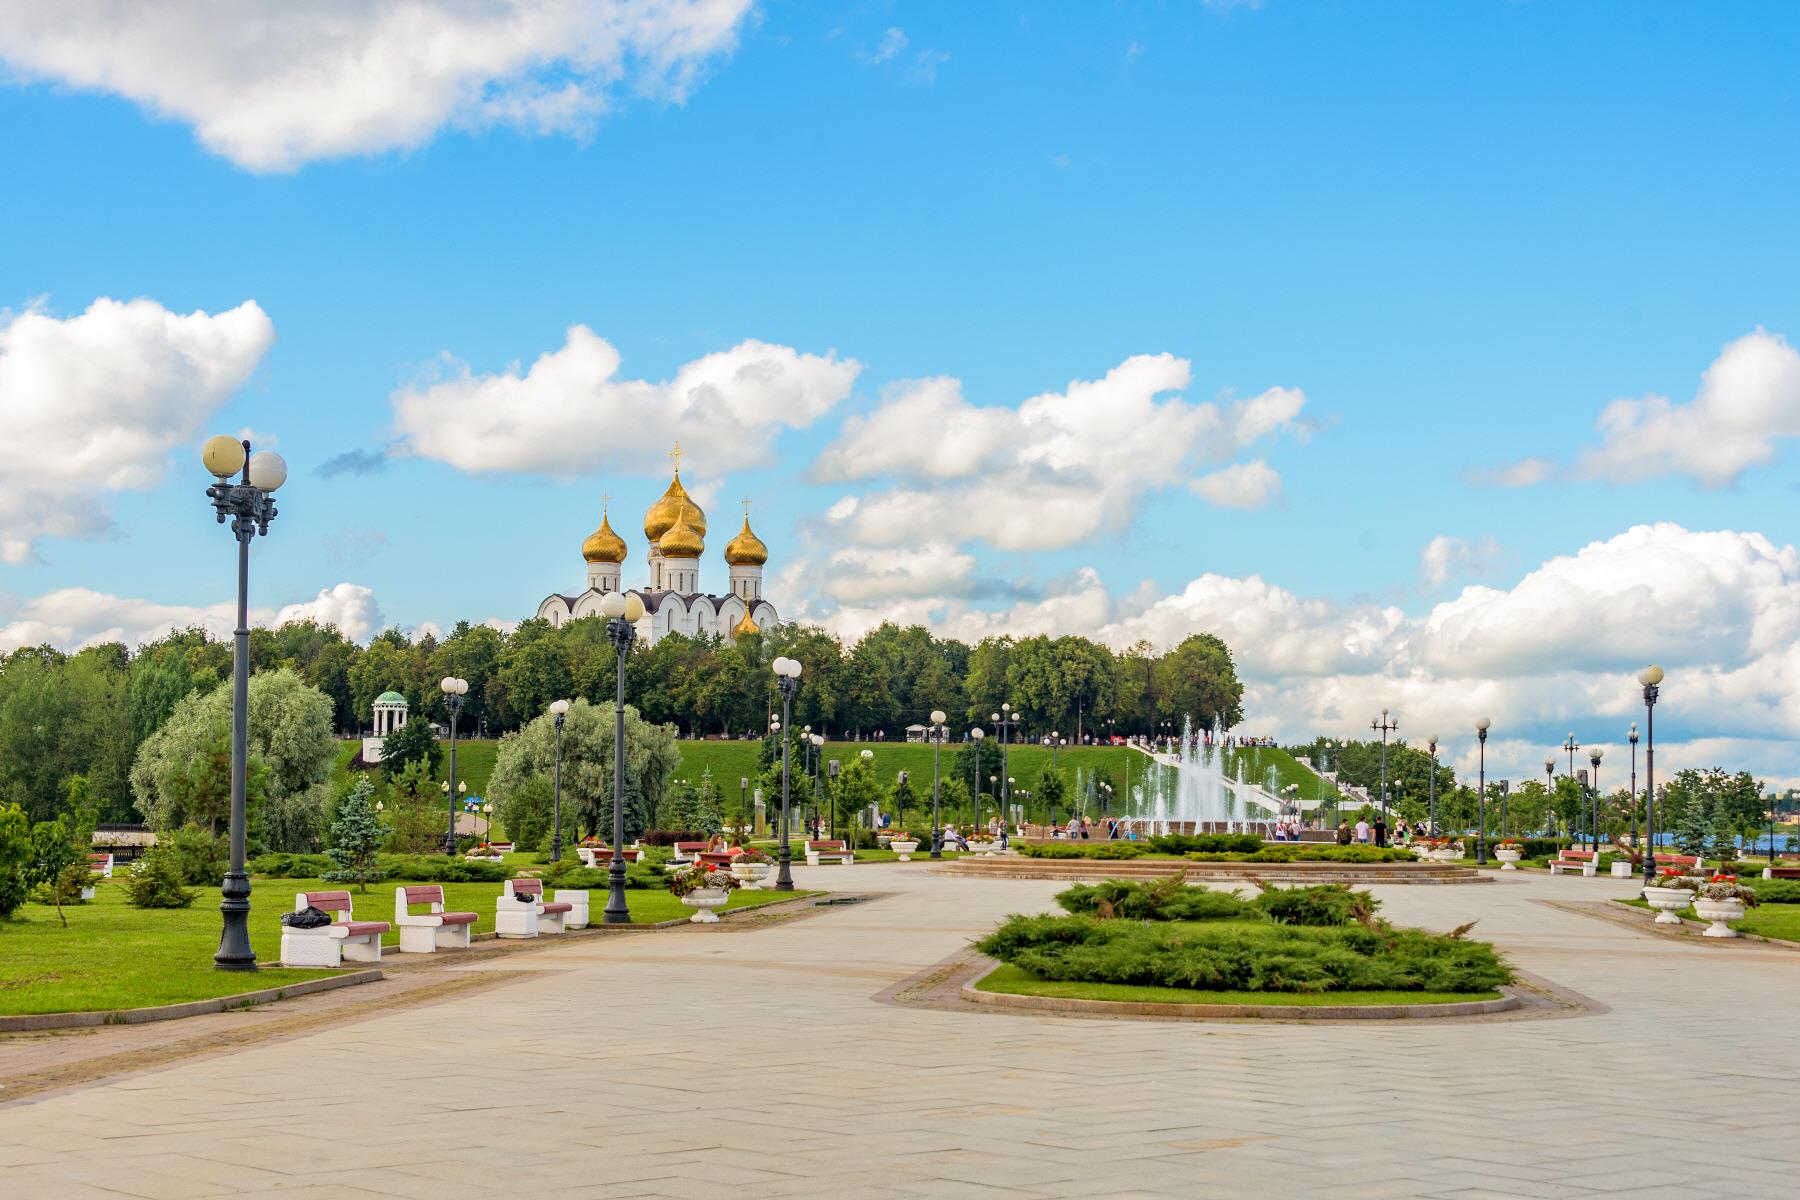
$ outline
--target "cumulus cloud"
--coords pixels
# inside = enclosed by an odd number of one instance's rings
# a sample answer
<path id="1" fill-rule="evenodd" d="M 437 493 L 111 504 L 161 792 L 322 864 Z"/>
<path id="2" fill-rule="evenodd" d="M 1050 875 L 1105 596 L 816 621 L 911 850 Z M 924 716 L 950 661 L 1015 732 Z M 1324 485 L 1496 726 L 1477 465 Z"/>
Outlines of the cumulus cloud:
<path id="1" fill-rule="evenodd" d="M 177 314 L 146 298 L 123 302 L 101 297 L 80 314 L 62 319 L 35 307 L 0 319 L 0 562 L 19 563 L 31 557 L 36 540 L 46 536 L 92 536 L 105 530 L 111 518 L 94 501 L 96 493 L 145 490 L 161 480 L 171 451 L 194 442 L 219 406 L 250 377 L 275 337 L 272 322 L 253 300 L 221 313 Z"/>
<path id="2" fill-rule="evenodd" d="M 1216 506 L 1253 510 L 1262 508 L 1281 496 L 1281 476 L 1260 459 L 1245 463 L 1235 464 L 1193 480 L 1190 485 L 1192 490 Z"/>
<path id="3" fill-rule="evenodd" d="M 1694 400 L 1682 404 L 1657 394 L 1613 400 L 1602 409 L 1595 426 L 1601 441 L 1578 452 L 1565 472 L 1571 478 L 1626 483 L 1673 475 L 1684 476 L 1710 488 L 1731 485 L 1747 470 L 1774 462 L 1784 441 L 1800 437 L 1800 355 L 1784 336 L 1759 329 L 1728 344 L 1704 373 Z M 1560 472 L 1551 460 L 1535 456 L 1499 469 L 1472 473 L 1474 481 L 1514 487 L 1535 485 Z"/>
<path id="4" fill-rule="evenodd" d="M 253 171 L 288 171 L 310 160 L 421 146 L 445 126 L 508 126 L 533 134 L 585 132 L 624 95 L 680 102 L 711 62 L 731 52 L 751 0 L 490 0 L 477 4 L 448 0 L 319 0 L 303 5 L 238 3 L 233 0 L 164 0 L 158 3 L 21 0 L 0 8 L 0 57 L 18 76 L 122 95 L 162 117 L 190 123 L 204 146 Z"/>
<path id="5" fill-rule="evenodd" d="M 842 603 L 859 604 L 875 599 L 936 594 L 959 588 L 972 577 L 976 561 L 973 555 L 959 552 L 952 546 L 941 542 L 928 542 L 909 550 L 845 547 L 830 554 L 825 592 Z"/>
<path id="6" fill-rule="evenodd" d="M 1130 357 L 1099 380 L 1074 380 L 1061 392 L 1041 394 L 1012 407 L 977 407 L 964 399 L 959 381 L 944 376 L 910 381 L 889 388 L 873 412 L 848 419 L 814 465 L 814 478 L 832 483 L 887 478 L 892 484 L 835 513 L 843 535 L 859 545 L 887 545 L 907 540 L 921 527 L 1015 551 L 1073 546 L 1129 524 L 1144 493 L 1184 483 L 1195 464 L 1227 462 L 1244 448 L 1280 432 L 1301 432 L 1302 392 L 1280 387 L 1226 406 L 1186 402 L 1178 395 L 1191 381 L 1190 363 L 1167 353 Z M 1251 492 L 1264 503 L 1279 490 L 1279 476 L 1258 462 L 1211 489 L 1232 502 Z"/>
<path id="7" fill-rule="evenodd" d="M 1437 588 L 1454 578 L 1483 576 L 1496 565 L 1500 554 L 1499 543 L 1490 536 L 1471 541 L 1460 537 L 1437 535 L 1422 549 L 1420 557 L 1420 578 L 1426 588 Z"/>
<path id="8" fill-rule="evenodd" d="M 215 638 L 229 638 L 235 626 L 235 603 L 229 600 L 210 605 L 168 604 L 104 593 L 86 588 L 64 588 L 21 602 L 11 614 L 0 614 L 0 654 L 25 646 L 47 643 L 67 651 L 114 640 L 132 647 L 160 637 L 170 631 L 199 625 Z M 309 620 L 334 625 L 352 640 L 365 641 L 385 625 L 372 589 L 359 584 L 341 583 L 324 589 L 310 600 L 273 609 L 253 609 L 251 615 L 252 625 L 273 627 L 290 621 Z"/>
<path id="9" fill-rule="evenodd" d="M 660 468 L 671 443 L 678 440 L 711 472 L 765 463 L 777 432 L 811 424 L 848 396 L 861 366 L 854 360 L 808 354 L 751 339 L 683 365 L 672 380 L 657 382 L 619 378 L 620 354 L 610 343 L 582 325 L 574 325 L 561 348 L 543 354 L 525 370 L 516 363 L 500 373 L 480 374 L 449 358 L 436 378 L 398 389 L 391 397 L 398 437 L 394 452 L 435 460 L 472 473 L 517 472 L 572 476 L 602 469 L 649 470 Z"/>

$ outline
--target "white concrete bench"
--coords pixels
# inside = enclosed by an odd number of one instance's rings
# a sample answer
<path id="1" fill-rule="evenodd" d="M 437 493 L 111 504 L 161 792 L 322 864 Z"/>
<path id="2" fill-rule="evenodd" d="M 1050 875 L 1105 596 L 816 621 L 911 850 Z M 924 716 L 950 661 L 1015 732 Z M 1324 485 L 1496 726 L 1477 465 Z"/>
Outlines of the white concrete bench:
<path id="1" fill-rule="evenodd" d="M 543 899 L 543 882 L 538 879 L 515 879 L 507 883 L 496 900 L 496 935 L 502 938 L 534 938 L 541 932 L 562 933 L 575 909 L 575 901 L 563 899 L 564 892 L 558 891 L 555 901 L 547 902 Z M 578 894 L 581 898 L 580 928 L 587 924 L 587 892 L 579 890 L 566 894 Z"/>
<path id="2" fill-rule="evenodd" d="M 578 846 L 576 853 L 581 862 L 588 868 L 604 869 L 610 864 L 613 852 L 609 846 Z M 635 847 L 622 848 L 620 856 L 626 863 L 638 862 L 643 856 L 642 849 Z"/>
<path id="3" fill-rule="evenodd" d="M 98 875 L 102 878 L 108 879 L 112 878 L 115 864 L 113 854 L 109 852 L 91 852 L 88 856 L 90 873 Z"/>
<path id="4" fill-rule="evenodd" d="M 702 841 L 678 841 L 673 844 L 671 861 L 672 865 L 684 864 L 693 862 L 697 856 L 708 849 L 709 843 Z"/>
<path id="5" fill-rule="evenodd" d="M 841 838 L 828 840 L 810 840 L 805 843 L 806 862 L 808 866 L 818 866 L 827 861 L 846 865 L 854 863 L 854 853 Z"/>
<path id="6" fill-rule="evenodd" d="M 1598 851 L 1571 850 L 1563 850 L 1557 858 L 1550 860 L 1549 867 L 1551 875 L 1559 875 L 1578 869 L 1584 877 L 1592 877 L 1596 876 L 1599 857 Z"/>
<path id="7" fill-rule="evenodd" d="M 381 961 L 382 936 L 393 927 L 386 921 L 357 921 L 353 918 L 351 894 L 347 891 L 297 893 L 293 911 L 304 911 L 308 906 L 334 915 L 332 924 L 307 929 L 283 925 L 280 960 L 284 966 L 309 967 L 339 967 L 343 960 L 377 963 Z"/>
<path id="8" fill-rule="evenodd" d="M 477 913 L 445 912 L 442 885 L 399 886 L 396 890 L 396 915 L 394 924 L 399 928 L 401 951 L 408 953 L 432 953 L 441 948 L 465 948 L 469 946 L 472 927 L 477 919 Z M 414 905 L 426 905 L 429 911 L 416 915 L 410 911 Z"/>

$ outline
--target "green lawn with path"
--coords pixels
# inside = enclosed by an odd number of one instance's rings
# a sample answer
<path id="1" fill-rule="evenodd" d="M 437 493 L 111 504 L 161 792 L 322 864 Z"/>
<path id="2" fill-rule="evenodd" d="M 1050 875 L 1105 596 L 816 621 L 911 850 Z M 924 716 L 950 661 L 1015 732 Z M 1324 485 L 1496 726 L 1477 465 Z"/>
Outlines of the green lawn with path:
<path id="1" fill-rule="evenodd" d="M 128 906 L 118 883 L 101 883 L 94 902 L 65 908 L 69 923 L 65 930 L 51 906 L 25 904 L 15 920 L 0 925 L 0 1015 L 109 1010 L 180 1003 L 269 988 L 334 974 L 329 970 L 270 967 L 251 973 L 217 971 L 210 962 L 221 935 L 217 889 L 208 889 L 187 909 L 146 910 Z M 260 963 L 275 963 L 279 956 L 279 915 L 292 907 L 297 892 L 344 888 L 317 880 L 255 878 L 252 882 L 251 942 Z M 447 907 L 477 913 L 476 933 L 493 932 L 498 883 L 445 883 Z M 627 901 L 635 921 L 649 924 L 690 916 L 693 911 L 661 889 L 627 891 Z M 357 918 L 392 921 L 395 889 L 404 881 L 386 881 L 354 896 Z M 812 893 L 737 890 L 723 911 L 735 911 Z M 591 917 L 598 924 L 606 893 L 591 892 Z M 383 937 L 383 946 L 398 947 L 397 930 Z"/>
<path id="2" fill-rule="evenodd" d="M 1472 1002 L 1500 998 L 1500 992 L 1450 993 L 1399 991 L 1347 991 L 1310 994 L 1256 991 L 1208 991 L 1171 987 L 1046 980 L 1016 966 L 1003 963 L 976 985 L 978 991 L 1057 998 L 1142 1003 L 1291 1006 L 1296 1007 L 1406 1005 L 1423 1005 Z"/>

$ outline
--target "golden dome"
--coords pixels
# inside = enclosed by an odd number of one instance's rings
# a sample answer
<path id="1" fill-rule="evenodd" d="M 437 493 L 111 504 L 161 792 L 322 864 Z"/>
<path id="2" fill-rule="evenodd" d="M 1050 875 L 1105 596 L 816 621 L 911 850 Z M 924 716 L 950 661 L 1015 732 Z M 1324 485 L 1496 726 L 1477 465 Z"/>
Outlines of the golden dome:
<path id="1" fill-rule="evenodd" d="M 658 540 L 658 545 L 664 557 L 697 558 L 705 551 L 701 529 L 696 528 L 690 515 L 696 511 L 691 504 L 683 504 L 680 509 L 673 524 L 666 529 Z"/>
<path id="2" fill-rule="evenodd" d="M 733 628 L 733 634 L 734 640 L 743 637 L 748 634 L 756 634 L 761 632 L 760 628 L 752 618 L 748 609 L 743 617 Z"/>
<path id="3" fill-rule="evenodd" d="M 707 529 L 705 514 L 692 500 L 682 484 L 677 471 L 666 491 L 647 511 L 644 522 L 644 534 L 654 546 L 667 533 L 685 510 L 687 523 L 703 538 Z"/>
<path id="4" fill-rule="evenodd" d="M 768 556 L 767 546 L 752 532 L 746 515 L 741 532 L 728 543 L 724 551 L 725 560 L 730 566 L 752 565 L 761 566 L 766 563 Z"/>
<path id="5" fill-rule="evenodd" d="M 612 528 L 603 509 L 603 519 L 600 527 L 586 538 L 583 544 L 583 558 L 590 563 L 602 562 L 618 564 L 627 556 L 627 547 L 623 540 Z"/>

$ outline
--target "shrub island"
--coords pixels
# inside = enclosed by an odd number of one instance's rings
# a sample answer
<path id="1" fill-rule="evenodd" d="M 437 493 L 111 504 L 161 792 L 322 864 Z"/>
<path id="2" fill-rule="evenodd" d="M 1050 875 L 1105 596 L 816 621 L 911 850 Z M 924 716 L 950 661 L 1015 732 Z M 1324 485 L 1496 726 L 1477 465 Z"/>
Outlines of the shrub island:
<path id="1" fill-rule="evenodd" d="M 1338 862 L 1360 864 L 1414 861 L 1415 855 L 1405 848 L 1362 845 L 1341 846 L 1331 843 L 1266 842 L 1254 834 L 1205 833 L 1156 835 L 1139 842 L 1122 840 L 1061 842 L 1018 845 L 1018 852 L 1025 857 L 1064 860 L 1074 859 L 1121 860 L 1142 858 L 1216 862 L 1284 863 L 1291 862 Z"/>
<path id="2" fill-rule="evenodd" d="M 1367 892 L 1336 884 L 1282 888 L 1267 886 L 1250 899 L 1166 878 L 1152 882 L 1110 880 L 1067 888 L 1055 898 L 1068 915 L 1011 916 L 975 948 L 1004 964 L 976 985 L 980 990 L 1087 999 L 1205 1004 L 1370 1005 L 1450 1003 L 1494 999 L 1513 972 L 1492 945 L 1466 938 L 1469 924 L 1447 934 L 1395 927 L 1375 915 L 1379 902 Z"/>

